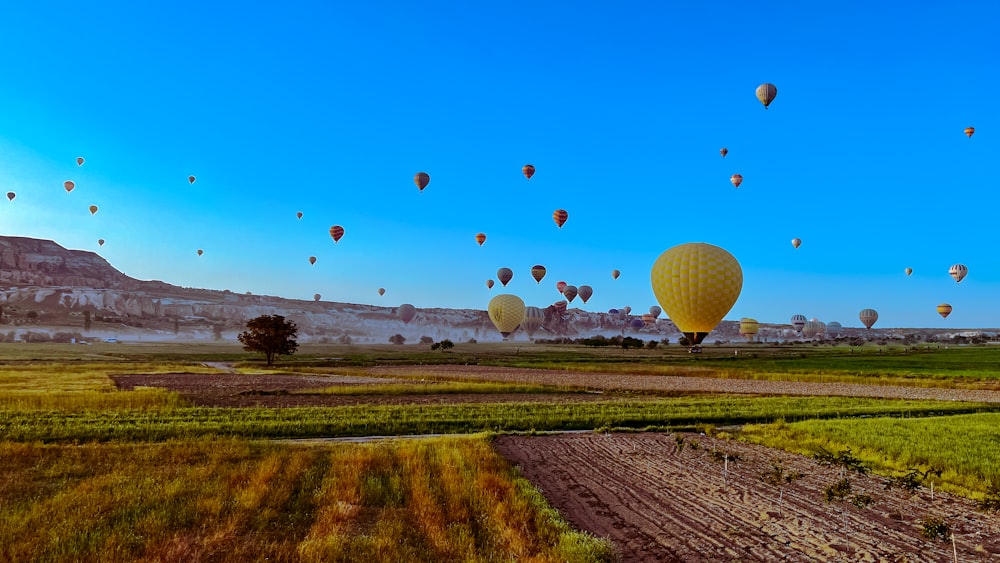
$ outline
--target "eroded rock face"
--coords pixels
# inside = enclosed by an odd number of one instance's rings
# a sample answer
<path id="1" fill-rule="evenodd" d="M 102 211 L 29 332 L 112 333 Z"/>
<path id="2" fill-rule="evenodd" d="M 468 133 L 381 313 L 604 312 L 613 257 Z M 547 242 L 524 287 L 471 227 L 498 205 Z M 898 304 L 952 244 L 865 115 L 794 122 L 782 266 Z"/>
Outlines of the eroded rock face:
<path id="1" fill-rule="evenodd" d="M 12 285 L 63 286 L 88 287 L 100 289 L 135 289 L 139 282 L 123 274 L 111 266 L 105 259 L 92 252 L 66 249 L 52 241 L 19 237 L 0 237 L 0 283 Z"/>

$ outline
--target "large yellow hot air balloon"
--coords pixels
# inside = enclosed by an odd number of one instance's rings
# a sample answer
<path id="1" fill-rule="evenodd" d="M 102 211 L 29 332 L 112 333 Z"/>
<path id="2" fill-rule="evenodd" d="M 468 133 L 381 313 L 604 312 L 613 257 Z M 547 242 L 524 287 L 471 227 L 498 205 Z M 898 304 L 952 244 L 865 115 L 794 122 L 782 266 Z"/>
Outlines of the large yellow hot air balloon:
<path id="1" fill-rule="evenodd" d="M 968 269 L 965 265 L 961 264 L 956 264 L 951 266 L 949 270 L 949 274 L 957 283 L 961 283 L 968 273 Z"/>
<path id="2" fill-rule="evenodd" d="M 475 235 L 475 239 L 477 243 L 481 246 L 483 245 L 486 240 L 486 236 L 485 233 L 479 233 Z"/>
<path id="3" fill-rule="evenodd" d="M 859 318 L 866 328 L 866 329 L 870 329 L 875 323 L 878 319 L 878 313 L 873 309 L 863 309 L 859 314 Z"/>
<path id="4" fill-rule="evenodd" d="M 553 219 L 559 228 L 560 228 L 564 225 L 568 218 L 568 212 L 562 209 L 558 209 L 553 212 Z"/>
<path id="5" fill-rule="evenodd" d="M 530 273 L 538 284 L 544 277 L 547 271 L 543 265 L 534 265 L 531 269 Z"/>
<path id="6" fill-rule="evenodd" d="M 410 304 L 403 304 L 398 307 L 397 313 L 398 317 L 405 323 L 408 324 L 414 317 L 416 313 L 416 310 L 414 306 Z"/>
<path id="7" fill-rule="evenodd" d="M 418 188 L 422 192 L 429 183 L 430 179 L 429 173 L 422 172 L 418 172 L 414 177 L 414 181 Z"/>
<path id="8" fill-rule="evenodd" d="M 544 311 L 538 307 L 526 307 L 524 319 L 521 324 L 521 328 L 525 331 L 527 335 L 531 338 L 537 329 L 541 327 L 544 321 Z"/>
<path id="9" fill-rule="evenodd" d="M 972 137 L 975 131 L 975 127 L 968 127 L 966 128 L 965 129 L 965 134 L 970 138 Z"/>
<path id="10" fill-rule="evenodd" d="M 344 227 L 337 225 L 335 225 L 330 228 L 329 232 L 335 243 L 339 243 L 339 241 L 343 236 L 345 232 Z"/>
<path id="11" fill-rule="evenodd" d="M 766 110 L 775 97 L 777 93 L 777 89 L 775 85 L 769 83 L 765 83 L 758 86 L 756 90 L 756 95 L 759 100 L 764 106 Z"/>
<path id="12" fill-rule="evenodd" d="M 509 268 L 504 267 L 497 270 L 497 278 L 503 286 L 506 286 L 508 282 L 512 279 L 513 275 L 513 271 Z"/>
<path id="13" fill-rule="evenodd" d="M 489 317 L 505 340 L 524 320 L 526 309 L 524 302 L 521 298 L 511 294 L 500 294 L 491 299 L 487 308 Z"/>
<path id="14" fill-rule="evenodd" d="M 89 210 L 92 215 L 96 214 L 96 213 L 98 210 L 98 206 L 94 205 L 90 205 L 92 206 L 89 206 Z"/>
<path id="15" fill-rule="evenodd" d="M 743 178 L 741 174 L 734 174 L 731 178 L 731 183 L 737 188 L 742 184 Z"/>
<path id="16" fill-rule="evenodd" d="M 937 307 L 937 311 L 943 318 L 947 318 L 954 308 L 949 304 L 939 304 Z"/>
<path id="17" fill-rule="evenodd" d="M 663 309 L 681 332 L 695 345 L 700 344 L 730 310 L 740 295 L 743 281 L 743 273 L 738 261 L 728 252 L 722 248 L 704 243 L 686 243 L 668 249 L 655 261 L 651 273 L 651 281 L 654 294 Z"/>
<path id="18" fill-rule="evenodd" d="M 535 171 L 535 167 L 531 164 L 527 164 L 522 167 L 522 172 L 526 178 L 530 180 L 533 175 L 534 175 Z"/>
<path id="19" fill-rule="evenodd" d="M 739 330 L 740 334 L 747 338 L 748 341 L 752 341 L 759 331 L 759 324 L 757 320 L 745 317 L 740 319 Z"/>

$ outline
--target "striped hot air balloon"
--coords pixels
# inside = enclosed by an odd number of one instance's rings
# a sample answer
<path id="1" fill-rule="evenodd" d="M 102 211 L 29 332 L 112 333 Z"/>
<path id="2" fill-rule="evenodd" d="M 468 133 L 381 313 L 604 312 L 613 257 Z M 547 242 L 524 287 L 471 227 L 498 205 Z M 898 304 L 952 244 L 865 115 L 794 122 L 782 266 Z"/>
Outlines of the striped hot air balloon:
<path id="1" fill-rule="evenodd" d="M 553 219 L 559 228 L 560 228 L 564 225 L 568 218 L 568 212 L 562 209 L 558 209 L 553 212 Z"/>
<path id="2" fill-rule="evenodd" d="M 424 190 L 429 183 L 431 177 L 425 172 L 418 172 L 414 177 L 414 181 L 417 186 L 421 192 Z"/>
<path id="3" fill-rule="evenodd" d="M 878 313 L 873 309 L 863 309 L 859 314 L 859 318 L 864 326 L 869 329 L 873 326 L 878 319 Z"/>
<path id="4" fill-rule="evenodd" d="M 756 95 L 758 99 L 764 106 L 766 110 L 770 104 L 775 99 L 777 92 L 776 86 L 770 83 L 765 83 L 758 86 L 756 90 Z"/>
<path id="5" fill-rule="evenodd" d="M 522 167 L 522 172 L 525 177 L 530 180 L 533 175 L 534 175 L 535 171 L 535 167 L 531 164 L 527 164 Z"/>
<path id="6" fill-rule="evenodd" d="M 953 310 L 952 305 L 944 303 L 946 304 L 939 304 L 937 307 L 937 311 L 939 315 L 943 318 L 947 318 Z"/>
<path id="7" fill-rule="evenodd" d="M 339 225 L 335 225 L 330 228 L 329 232 L 335 243 L 339 243 L 339 240 L 345 235 L 345 229 Z"/>
<path id="8" fill-rule="evenodd" d="M 539 264 L 532 267 L 530 272 L 532 276 L 538 284 L 543 279 L 546 274 L 547 270 L 544 266 Z"/>
<path id="9" fill-rule="evenodd" d="M 965 265 L 961 264 L 956 264 L 951 266 L 949 270 L 949 274 L 957 283 L 961 283 L 968 273 L 968 269 Z"/>

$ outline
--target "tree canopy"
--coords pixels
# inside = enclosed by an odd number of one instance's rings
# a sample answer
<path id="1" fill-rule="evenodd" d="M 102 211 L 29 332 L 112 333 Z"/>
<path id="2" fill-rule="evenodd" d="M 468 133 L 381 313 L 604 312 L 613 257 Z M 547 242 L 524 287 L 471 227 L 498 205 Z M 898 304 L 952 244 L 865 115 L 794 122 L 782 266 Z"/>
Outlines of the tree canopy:
<path id="1" fill-rule="evenodd" d="M 264 355 L 268 366 L 272 366 L 276 356 L 293 354 L 297 349 L 297 327 L 295 323 L 280 315 L 263 315 L 247 321 L 247 330 L 238 335 L 238 339 L 244 346 L 244 350 L 256 352 Z"/>

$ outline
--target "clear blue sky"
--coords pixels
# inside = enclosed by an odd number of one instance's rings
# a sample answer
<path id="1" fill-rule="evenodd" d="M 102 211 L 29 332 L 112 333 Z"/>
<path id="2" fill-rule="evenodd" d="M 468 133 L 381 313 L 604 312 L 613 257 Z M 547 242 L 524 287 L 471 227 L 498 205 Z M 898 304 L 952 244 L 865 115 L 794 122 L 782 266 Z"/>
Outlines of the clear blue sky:
<path id="1" fill-rule="evenodd" d="M 586 310 L 628 306 L 640 312 L 655 304 L 648 273 L 659 253 L 679 243 L 699 241 L 725 247 L 742 263 L 745 279 L 742 295 L 727 318 L 786 324 L 795 313 L 857 327 L 862 307 L 880 311 L 879 327 L 1000 327 L 1000 251 L 997 234 L 998 69 L 1000 5 L 994 2 L 692 2 L 252 2 L 229 8 L 213 2 L 14 2 L 0 17 L 0 190 L 18 194 L 12 203 L 0 198 L 0 234 L 52 239 L 68 248 L 94 250 L 130 276 L 188 286 L 343 302 L 483 309 L 498 292 L 517 293 L 531 306 L 557 301 L 556 281 L 595 288 Z M 777 84 L 778 96 L 766 112 L 753 93 L 763 81 Z M 502 266 L 516 272 L 508 287 L 484 285 Z M 965 263 L 971 272 L 959 286 L 947 274 L 953 263 Z M 528 274 L 536 262 L 549 268 L 540 286 Z M 418 170 L 432 175 L 423 193 L 412 182 Z M 550 218 L 558 207 L 570 213 L 562 230 Z M 347 231 L 336 246 L 327 232 L 336 223 Z M 944 301 L 955 307 L 946 321 L 934 309 Z M 538 168 L 530 182 L 520 174 L 526 162 Z M 728 182 L 734 172 L 745 177 L 739 190 Z M 473 239 L 478 231 L 489 237 L 482 248 Z M 72 194 L 62 189 L 65 179 L 77 182 Z"/>

